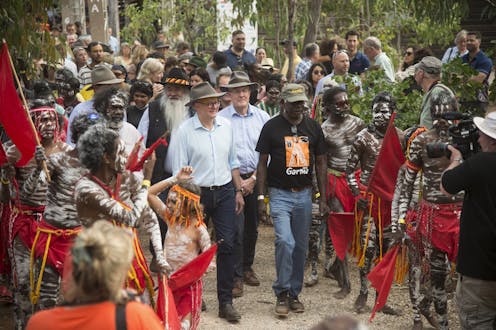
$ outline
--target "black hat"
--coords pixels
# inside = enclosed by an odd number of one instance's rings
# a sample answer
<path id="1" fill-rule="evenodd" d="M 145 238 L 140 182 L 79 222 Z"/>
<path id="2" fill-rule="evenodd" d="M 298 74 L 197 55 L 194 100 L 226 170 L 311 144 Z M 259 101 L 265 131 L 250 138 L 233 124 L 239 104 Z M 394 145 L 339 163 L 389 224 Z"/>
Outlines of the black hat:
<path id="1" fill-rule="evenodd" d="M 172 84 L 186 87 L 190 87 L 190 84 L 187 76 L 185 72 L 180 68 L 172 68 L 169 73 L 166 79 L 165 80 L 165 84 Z"/>
<path id="2" fill-rule="evenodd" d="M 289 44 L 289 40 L 287 39 L 285 39 L 281 41 L 280 44 L 284 46 L 288 45 Z M 297 44 L 295 40 L 293 40 L 293 46 L 297 46 Z"/>
<path id="3" fill-rule="evenodd" d="M 167 44 L 160 40 L 156 40 L 158 41 L 153 42 L 152 47 L 154 49 L 170 48 L 170 45 Z"/>

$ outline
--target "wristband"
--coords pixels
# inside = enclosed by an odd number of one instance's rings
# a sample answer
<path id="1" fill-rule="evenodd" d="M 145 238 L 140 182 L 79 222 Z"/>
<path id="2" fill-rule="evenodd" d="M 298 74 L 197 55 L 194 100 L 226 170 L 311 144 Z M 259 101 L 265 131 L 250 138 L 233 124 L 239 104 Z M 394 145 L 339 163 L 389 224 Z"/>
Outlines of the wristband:
<path id="1" fill-rule="evenodd" d="M 402 218 L 398 220 L 398 223 L 401 224 L 406 224 L 406 220 Z"/>
<path id="2" fill-rule="evenodd" d="M 10 182 L 8 179 L 4 179 L 3 176 L 1 179 L 0 177 L 0 182 L 3 184 L 7 185 L 11 183 Z"/>
<path id="3" fill-rule="evenodd" d="M 266 197 L 262 194 L 263 195 L 258 195 L 257 198 L 258 201 L 266 199 L 264 198 Z"/>
<path id="4" fill-rule="evenodd" d="M 257 179 L 257 178 L 254 173 L 250 178 L 254 180 L 255 182 Z"/>
<path id="5" fill-rule="evenodd" d="M 320 192 L 318 192 L 315 194 L 315 198 L 317 199 L 320 198 L 321 195 Z"/>
<path id="6" fill-rule="evenodd" d="M 456 161 L 460 163 L 463 163 L 463 159 L 461 158 L 456 158 L 452 161 Z"/>
<path id="7" fill-rule="evenodd" d="M 151 184 L 151 181 L 150 180 L 146 180 L 146 179 L 142 181 L 142 187 L 150 188 Z"/>

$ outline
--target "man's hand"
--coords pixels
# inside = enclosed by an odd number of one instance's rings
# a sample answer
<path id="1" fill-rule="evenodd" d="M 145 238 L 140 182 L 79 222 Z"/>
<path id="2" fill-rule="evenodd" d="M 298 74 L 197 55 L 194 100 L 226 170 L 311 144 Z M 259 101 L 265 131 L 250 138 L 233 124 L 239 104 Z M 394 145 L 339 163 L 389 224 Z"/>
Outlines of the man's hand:
<path id="1" fill-rule="evenodd" d="M 236 206 L 235 210 L 236 214 L 240 214 L 243 211 L 244 205 L 245 204 L 243 196 L 241 192 L 236 192 L 235 197 Z"/>
<path id="2" fill-rule="evenodd" d="M 463 159 L 463 157 L 460 151 L 453 146 L 452 145 L 448 145 L 447 147 L 451 152 L 450 161 L 451 163 L 456 162 L 461 162 L 459 161 Z"/>
<path id="3" fill-rule="evenodd" d="M 143 168 L 144 179 L 150 180 L 152 176 L 153 171 L 156 160 L 155 152 L 154 152 L 145 160 Z"/>
<path id="4" fill-rule="evenodd" d="M 157 258 L 157 263 L 161 274 L 167 275 L 171 273 L 172 269 L 172 267 L 168 264 L 166 260 L 164 259 L 158 260 Z"/>
<path id="5" fill-rule="evenodd" d="M 35 151 L 35 155 L 34 155 L 37 165 L 38 169 L 41 170 L 43 162 L 46 161 L 45 149 L 41 145 L 37 145 Z"/>
<path id="6" fill-rule="evenodd" d="M 324 198 L 320 198 L 319 201 L 319 212 L 321 217 L 326 218 L 330 212 L 330 209 L 325 199 Z"/>
<path id="7" fill-rule="evenodd" d="M 241 181 L 241 187 L 243 190 L 243 196 L 246 196 L 252 194 L 255 186 L 256 182 L 253 178 L 250 177 L 250 178 Z"/>

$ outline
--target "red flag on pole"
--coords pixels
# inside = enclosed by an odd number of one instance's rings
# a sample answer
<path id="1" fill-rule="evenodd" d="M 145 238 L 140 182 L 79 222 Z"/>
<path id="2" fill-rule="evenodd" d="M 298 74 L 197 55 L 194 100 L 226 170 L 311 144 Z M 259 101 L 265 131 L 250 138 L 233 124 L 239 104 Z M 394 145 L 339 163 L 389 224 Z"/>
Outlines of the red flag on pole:
<path id="1" fill-rule="evenodd" d="M 176 291 L 182 288 L 188 287 L 200 279 L 206 271 L 217 250 L 217 244 L 215 243 L 208 249 L 202 253 L 194 259 L 185 265 L 184 265 L 172 274 L 169 279 L 169 285 L 172 291 Z"/>
<path id="2" fill-rule="evenodd" d="M 180 330 L 181 326 L 177 310 L 174 302 L 174 298 L 171 290 L 168 284 L 168 280 L 166 276 L 158 274 L 158 281 L 159 285 L 158 290 L 158 294 L 156 308 L 156 313 L 163 323 L 166 330 Z"/>
<path id="3" fill-rule="evenodd" d="M 353 212 L 344 212 L 340 213 L 336 212 L 331 212 L 327 221 L 328 228 L 337 256 L 340 260 L 344 260 L 345 256 L 349 246 L 353 239 L 355 218 Z"/>
<path id="4" fill-rule="evenodd" d="M 133 172 L 137 171 L 141 171 L 143 168 L 145 160 L 147 159 L 160 144 L 167 146 L 168 144 L 165 138 L 158 138 L 150 147 L 145 150 L 141 158 L 138 160 L 137 154 L 139 153 L 139 147 L 132 150 L 134 151 L 129 155 L 128 159 L 127 168 L 128 169 Z M 142 140 L 141 138 L 140 143 Z"/>
<path id="5" fill-rule="evenodd" d="M 393 112 L 379 152 L 367 189 L 383 200 L 390 202 L 392 201 L 398 170 L 405 161 L 405 158 L 402 150 L 400 141 L 394 124 L 394 120 L 396 113 Z"/>
<path id="6" fill-rule="evenodd" d="M 398 254 L 399 248 L 399 244 L 390 249 L 382 259 L 372 270 L 369 274 L 368 278 L 372 285 L 377 291 L 377 298 L 370 317 L 369 322 L 371 322 L 375 316 L 376 312 L 385 306 L 392 284 L 395 272 L 395 268 L 396 260 Z"/>
<path id="7" fill-rule="evenodd" d="M 16 146 L 21 154 L 21 158 L 17 162 L 16 166 L 24 166 L 32 159 L 37 144 L 37 139 L 33 132 L 31 121 L 22 105 L 16 91 L 13 79 L 13 74 L 7 45 L 4 41 L 0 56 L 0 97 L 1 101 L 0 108 L 0 122 L 8 136 Z"/>

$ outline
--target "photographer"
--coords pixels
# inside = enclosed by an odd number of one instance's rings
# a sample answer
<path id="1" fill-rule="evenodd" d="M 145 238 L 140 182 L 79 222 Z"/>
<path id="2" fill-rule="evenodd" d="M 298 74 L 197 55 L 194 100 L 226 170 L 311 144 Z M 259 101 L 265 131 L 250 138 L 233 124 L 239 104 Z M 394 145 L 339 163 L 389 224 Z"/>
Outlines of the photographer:
<path id="1" fill-rule="evenodd" d="M 474 117 L 474 122 L 479 130 L 479 142 L 482 152 L 476 154 L 463 162 L 460 151 L 451 146 L 447 146 L 451 152 L 450 164 L 441 179 L 441 191 L 448 195 L 455 194 L 463 190 L 465 194 L 461 217 L 457 270 L 460 275 L 457 288 L 457 300 L 459 307 L 459 315 L 462 329 L 494 329 L 496 322 L 496 171 L 496 112 L 488 114 L 485 119 L 478 117 Z"/>

